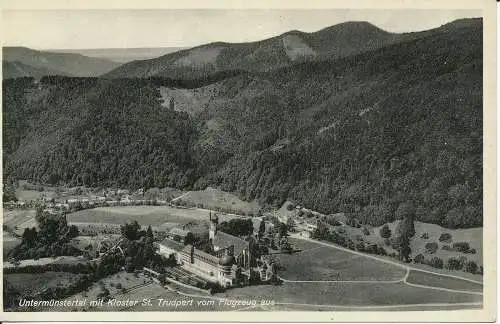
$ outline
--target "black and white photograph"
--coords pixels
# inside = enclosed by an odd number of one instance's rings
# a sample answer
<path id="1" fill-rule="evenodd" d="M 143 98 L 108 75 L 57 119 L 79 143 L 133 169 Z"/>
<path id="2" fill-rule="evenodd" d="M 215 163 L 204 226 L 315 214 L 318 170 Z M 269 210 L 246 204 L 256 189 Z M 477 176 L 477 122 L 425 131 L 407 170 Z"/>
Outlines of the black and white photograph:
<path id="1" fill-rule="evenodd" d="M 203 312 L 207 314 L 231 312 L 259 313 L 290 312 L 346 314 L 468 311 L 485 312 L 487 283 L 494 290 L 496 266 L 495 186 L 486 202 L 484 185 L 495 178 L 495 165 L 486 174 L 485 158 L 495 159 L 495 147 L 487 146 L 484 122 L 496 120 L 494 109 L 485 108 L 485 12 L 479 8 L 311 8 L 45 8 L 2 8 L 2 174 L 3 319 L 18 313 L 80 313 L 129 312 Z M 232 319 L 246 321 L 244 317 L 233 314 Z M 487 223 L 491 231 L 486 241 Z"/>

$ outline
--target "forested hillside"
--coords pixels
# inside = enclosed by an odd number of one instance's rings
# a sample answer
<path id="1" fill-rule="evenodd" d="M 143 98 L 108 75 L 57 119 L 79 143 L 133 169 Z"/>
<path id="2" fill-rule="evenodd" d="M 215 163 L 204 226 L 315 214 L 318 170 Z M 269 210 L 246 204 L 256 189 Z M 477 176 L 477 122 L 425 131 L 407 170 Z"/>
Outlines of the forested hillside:
<path id="1" fill-rule="evenodd" d="M 176 52 L 153 59 L 130 62 L 121 66 L 106 74 L 106 78 L 145 77 L 198 78 L 205 77 L 218 72 L 238 70 L 253 72 L 271 71 L 300 62 L 307 62 L 325 59 L 335 59 L 361 53 L 417 36 L 412 34 L 395 34 L 384 31 L 367 22 L 346 22 L 311 33 L 296 31 L 291 31 L 278 36 L 260 41 L 247 43 L 230 43 L 218 42 Z"/>
<path id="2" fill-rule="evenodd" d="M 257 199 L 264 204 L 279 205 L 286 199 L 325 213 L 342 212 L 352 213 L 362 222 L 377 225 L 413 214 L 417 220 L 439 224 L 448 227 L 469 227 L 482 225 L 482 21 L 475 19 L 452 24 L 433 32 L 367 52 L 342 58 L 300 63 L 273 71 L 226 75 L 222 78 L 189 81 L 189 87 L 210 84 L 210 92 L 199 88 L 198 96 L 209 95 L 192 116 L 161 105 L 159 86 L 162 79 L 101 80 L 96 79 L 46 78 L 38 85 L 27 79 L 4 80 L 4 153 L 5 176 L 51 183 L 65 182 L 72 185 L 150 187 L 176 186 L 188 189 L 203 189 L 210 186 L 233 192 L 248 200 Z M 184 85 L 166 80 L 173 88 Z"/>

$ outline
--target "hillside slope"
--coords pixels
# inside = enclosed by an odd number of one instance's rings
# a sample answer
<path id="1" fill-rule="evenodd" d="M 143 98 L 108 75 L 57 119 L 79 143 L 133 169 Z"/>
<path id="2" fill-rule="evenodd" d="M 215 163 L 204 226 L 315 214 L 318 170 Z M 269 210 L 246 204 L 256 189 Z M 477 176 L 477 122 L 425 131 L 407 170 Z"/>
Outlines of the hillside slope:
<path id="1" fill-rule="evenodd" d="M 377 225 L 392 221 L 409 210 L 419 220 L 453 228 L 481 226 L 482 220 L 482 21 L 475 19 L 449 25 L 420 37 L 341 59 L 299 63 L 273 71 L 243 74 L 217 81 L 200 89 L 195 101 L 202 106 L 191 111 L 192 116 L 173 110 L 163 102 L 159 87 L 147 80 L 100 80 L 84 85 L 61 79 L 42 82 L 42 89 L 35 89 L 28 83 L 4 83 L 4 142 L 5 176 L 44 182 L 95 185 L 113 184 L 153 187 L 178 186 L 199 191 L 209 186 L 236 193 L 247 201 L 258 200 L 264 204 L 280 205 L 288 198 L 304 206 L 327 214 L 335 212 L 353 213 L 362 222 Z"/>
<path id="2" fill-rule="evenodd" d="M 26 77 L 31 77 L 40 78 L 46 75 L 56 75 L 69 76 L 68 74 L 60 71 L 52 70 L 45 68 L 38 68 L 31 66 L 25 64 L 17 61 L 2 61 L 2 78 L 5 79 L 9 78 Z"/>
<path id="3" fill-rule="evenodd" d="M 375 49 L 404 39 L 405 35 L 390 34 L 366 22 L 349 22 L 326 28 L 314 33 L 307 33 L 296 31 L 291 31 L 275 37 L 261 41 L 246 43 L 225 43 L 221 42 L 209 44 L 169 54 L 150 60 L 135 61 L 123 65 L 105 75 L 110 78 L 135 77 L 145 77 L 154 76 L 176 78 L 198 78 L 222 71 L 243 70 L 251 72 L 271 71 L 281 67 L 288 66 L 299 62 L 320 60 L 325 58 L 334 59 L 356 54 Z"/>
<path id="4" fill-rule="evenodd" d="M 36 69 L 49 71 L 51 76 L 55 72 L 61 72 L 60 75 L 89 77 L 87 76 L 98 76 L 111 70 L 120 65 L 115 62 L 99 58 L 91 58 L 79 54 L 67 53 L 58 53 L 46 51 L 40 51 L 22 47 L 3 47 L 3 61 L 10 62 L 18 62 Z M 36 75 L 25 75 L 28 76 L 38 76 L 38 72 Z"/>

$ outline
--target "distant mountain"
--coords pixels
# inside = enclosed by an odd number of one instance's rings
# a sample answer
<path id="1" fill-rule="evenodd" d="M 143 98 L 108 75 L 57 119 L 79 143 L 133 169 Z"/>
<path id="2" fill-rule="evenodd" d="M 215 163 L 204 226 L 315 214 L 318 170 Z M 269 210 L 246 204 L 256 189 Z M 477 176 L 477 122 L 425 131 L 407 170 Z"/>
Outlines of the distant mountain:
<path id="1" fill-rule="evenodd" d="M 54 75 L 69 76 L 69 74 L 60 71 L 52 70 L 43 67 L 39 68 L 28 65 L 18 61 L 2 61 L 2 76 L 4 79 L 8 78 L 27 77 L 31 77 L 40 78 L 46 75 Z"/>
<path id="2" fill-rule="evenodd" d="M 296 31 L 291 31 L 275 37 L 260 41 L 245 43 L 232 43 L 216 42 L 164 55 L 154 59 L 134 61 L 122 65 L 102 76 L 108 78 L 159 77 L 166 77 L 174 79 L 190 79 L 205 78 L 219 72 L 230 71 L 267 72 L 299 63 L 337 59 L 375 50 L 388 45 L 424 37 L 450 29 L 454 29 L 470 24 L 468 19 L 454 21 L 436 29 L 420 32 L 397 34 L 387 32 L 367 22 L 347 22 L 339 24 L 311 33 Z"/>
<path id="3" fill-rule="evenodd" d="M 176 52 L 186 48 L 180 47 L 158 47 L 156 48 L 114 48 L 92 49 L 61 49 L 51 50 L 52 52 L 61 53 L 68 53 L 79 54 L 90 57 L 110 60 L 121 64 L 137 60 L 143 60 L 155 58 L 166 54 Z"/>
<path id="4" fill-rule="evenodd" d="M 54 72 L 58 72 L 63 75 L 88 77 L 86 76 L 98 76 L 111 70 L 119 66 L 119 63 L 104 59 L 87 57 L 79 54 L 65 53 L 57 53 L 46 51 L 40 51 L 22 47 L 3 47 L 3 62 L 19 62 L 25 66 L 29 66 L 38 71 L 46 71 L 51 74 Z M 26 68 L 26 71 L 31 70 Z"/>
<path id="5" fill-rule="evenodd" d="M 251 72 L 260 72 L 273 70 L 300 62 L 327 59 L 334 59 L 357 54 L 384 46 L 401 40 L 404 36 L 386 32 L 367 22 L 347 22 L 312 33 L 308 33 L 297 31 L 291 31 L 269 39 L 248 43 L 229 43 L 217 42 L 165 55 L 155 59 L 131 62 L 123 65 L 105 75 L 110 78 L 133 77 L 147 77 L 152 76 L 176 78 L 196 78 L 205 77 L 216 72 L 232 70 L 245 70 Z"/>

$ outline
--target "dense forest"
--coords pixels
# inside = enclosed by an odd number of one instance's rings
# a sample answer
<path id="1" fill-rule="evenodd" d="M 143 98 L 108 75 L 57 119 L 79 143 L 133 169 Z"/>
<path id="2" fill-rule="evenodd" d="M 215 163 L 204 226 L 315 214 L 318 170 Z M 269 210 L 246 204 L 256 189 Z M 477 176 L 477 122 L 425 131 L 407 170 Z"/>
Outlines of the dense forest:
<path id="1" fill-rule="evenodd" d="M 187 189 L 202 189 L 209 185 L 233 192 L 248 200 L 257 199 L 265 205 L 279 205 L 288 199 L 324 213 L 349 212 L 364 224 L 379 225 L 404 216 L 453 228 L 482 226 L 482 62 L 482 20 L 471 21 L 421 37 L 341 59 L 307 62 L 269 72 L 242 73 L 232 72 L 204 80 L 190 80 L 188 85 L 176 80 L 156 78 L 152 79 L 42 78 L 39 82 L 26 78 L 3 80 L 4 116 L 4 175 L 11 179 L 26 179 L 41 183 L 95 186 L 146 187 L 172 186 Z M 158 86 L 199 87 L 201 93 L 206 83 L 217 89 L 197 115 L 191 115 L 162 106 Z"/>

